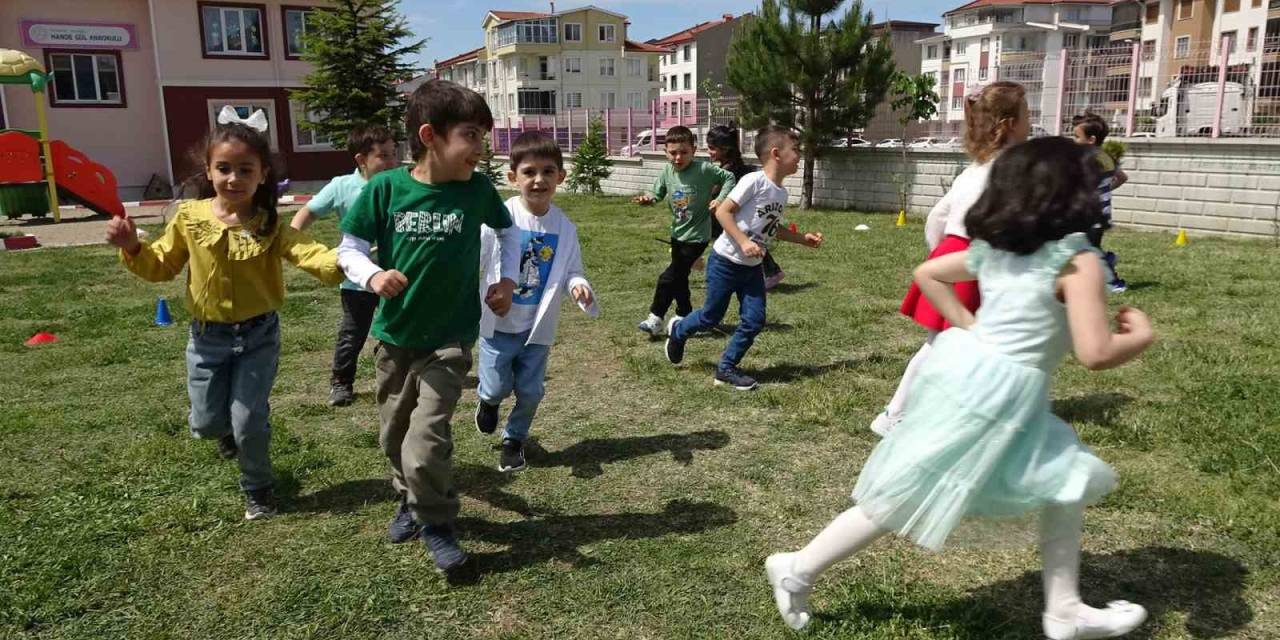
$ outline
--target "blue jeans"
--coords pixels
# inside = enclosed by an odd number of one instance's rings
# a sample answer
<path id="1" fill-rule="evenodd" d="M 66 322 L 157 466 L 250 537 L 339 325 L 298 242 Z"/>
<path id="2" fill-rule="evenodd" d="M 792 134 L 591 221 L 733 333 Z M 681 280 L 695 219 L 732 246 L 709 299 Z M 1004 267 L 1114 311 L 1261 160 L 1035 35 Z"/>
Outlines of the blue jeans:
<path id="1" fill-rule="evenodd" d="M 495 331 L 492 338 L 481 337 L 479 341 L 478 394 L 481 401 L 491 405 L 498 405 L 514 391 L 516 402 L 509 415 L 502 437 L 522 441 L 527 437 L 534 415 L 545 393 L 544 379 L 550 350 L 550 345 L 526 344 L 530 331 L 514 334 Z"/>
<path id="2" fill-rule="evenodd" d="M 766 296 L 763 272 L 761 265 L 751 266 L 739 265 L 713 252 L 706 265 L 706 292 L 704 306 L 686 317 L 672 329 L 672 336 L 678 340 L 686 340 L 697 333 L 718 326 L 724 316 L 732 297 L 736 294 L 739 300 L 739 324 L 722 355 L 718 368 L 722 370 L 732 369 L 738 365 L 764 327 L 766 319 Z"/>
<path id="3" fill-rule="evenodd" d="M 271 312 L 240 323 L 223 323 L 192 321 L 186 355 L 188 374 L 187 386 L 191 404 L 189 423 L 192 436 L 203 439 L 217 439 L 233 433 L 239 452 L 237 459 L 241 473 L 240 486 L 246 491 L 272 487 L 274 483 L 269 453 L 271 435 L 269 397 L 277 373 L 280 345 L 279 321 L 276 313 Z"/>

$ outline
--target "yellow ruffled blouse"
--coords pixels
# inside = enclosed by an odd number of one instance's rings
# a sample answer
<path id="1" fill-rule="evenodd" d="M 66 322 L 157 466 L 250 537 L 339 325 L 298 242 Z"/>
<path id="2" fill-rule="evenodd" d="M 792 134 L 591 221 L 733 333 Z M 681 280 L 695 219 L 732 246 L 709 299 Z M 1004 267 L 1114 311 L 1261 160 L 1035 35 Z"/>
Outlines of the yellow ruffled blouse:
<path id="1" fill-rule="evenodd" d="M 260 236 L 253 233 L 255 226 L 227 225 L 215 217 L 211 199 L 182 202 L 161 238 L 144 246 L 133 257 L 121 250 L 121 261 L 131 271 L 146 280 L 156 282 L 172 280 L 189 264 L 187 272 L 186 306 L 195 319 L 211 322 L 239 322 L 278 309 L 285 299 L 281 260 L 286 260 L 327 284 L 340 284 L 345 277 L 337 264 L 336 251 L 314 240 L 307 234 L 293 229 L 283 220 L 278 220 L 272 234 Z"/>

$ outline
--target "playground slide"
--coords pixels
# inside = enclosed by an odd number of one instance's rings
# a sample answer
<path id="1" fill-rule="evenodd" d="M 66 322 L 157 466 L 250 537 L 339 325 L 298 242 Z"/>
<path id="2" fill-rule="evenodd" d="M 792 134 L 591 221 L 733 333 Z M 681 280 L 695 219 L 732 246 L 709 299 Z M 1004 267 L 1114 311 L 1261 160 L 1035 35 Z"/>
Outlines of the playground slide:
<path id="1" fill-rule="evenodd" d="M 116 179 L 109 169 L 91 160 L 84 154 L 59 140 L 52 140 L 50 146 L 56 184 L 60 195 L 102 215 L 125 216 L 125 210 L 118 196 Z M 36 139 L 22 132 L 9 131 L 0 133 L 0 189 L 5 185 L 29 184 L 43 182 L 40 147 Z"/>

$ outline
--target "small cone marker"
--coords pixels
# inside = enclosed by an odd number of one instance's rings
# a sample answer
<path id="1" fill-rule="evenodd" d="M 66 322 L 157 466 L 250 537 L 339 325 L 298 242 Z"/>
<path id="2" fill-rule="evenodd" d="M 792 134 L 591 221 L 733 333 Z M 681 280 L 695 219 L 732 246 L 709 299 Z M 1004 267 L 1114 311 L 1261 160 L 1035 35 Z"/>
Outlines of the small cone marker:
<path id="1" fill-rule="evenodd" d="M 907 225 L 907 220 L 906 215 L 904 210 L 900 210 L 899 215 L 896 222 L 896 227 L 903 227 Z"/>
<path id="2" fill-rule="evenodd" d="M 156 326 L 171 326 L 173 322 L 167 302 L 164 297 L 160 297 L 157 302 L 154 322 Z"/>
<path id="3" fill-rule="evenodd" d="M 30 338 L 24 343 L 27 346 L 36 346 L 53 343 L 58 341 L 57 335 L 47 332 L 38 332 Z"/>
<path id="4" fill-rule="evenodd" d="M 1178 235 L 1175 240 L 1175 246 L 1182 247 L 1188 245 L 1188 238 L 1186 233 L 1184 229 L 1179 229 Z"/>

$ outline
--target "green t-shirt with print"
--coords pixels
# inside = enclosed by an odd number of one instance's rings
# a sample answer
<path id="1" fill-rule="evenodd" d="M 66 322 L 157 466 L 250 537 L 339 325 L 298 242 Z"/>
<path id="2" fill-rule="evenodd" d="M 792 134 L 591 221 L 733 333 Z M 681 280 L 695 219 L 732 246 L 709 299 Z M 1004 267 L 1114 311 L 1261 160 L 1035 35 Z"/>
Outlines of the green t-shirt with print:
<path id="1" fill-rule="evenodd" d="M 737 185 L 734 175 L 710 162 L 695 160 L 682 171 L 677 171 L 671 163 L 666 164 L 650 190 L 658 199 L 667 201 L 672 215 L 671 238 L 684 242 L 709 242 L 711 238 L 711 214 L 709 206 L 718 185 L 718 194 L 726 195 Z"/>
<path id="2" fill-rule="evenodd" d="M 451 343 L 473 344 L 477 338 L 480 317 L 479 272 L 481 224 L 502 230 L 513 223 L 501 197 L 486 176 L 476 173 L 469 180 L 426 185 L 413 178 L 408 167 L 381 172 L 367 183 L 339 225 L 343 232 L 378 245 L 378 264 L 384 269 L 401 271 L 408 280 L 406 289 L 397 297 L 381 301 L 370 332 L 374 337 L 403 348 L 434 350 Z"/>

